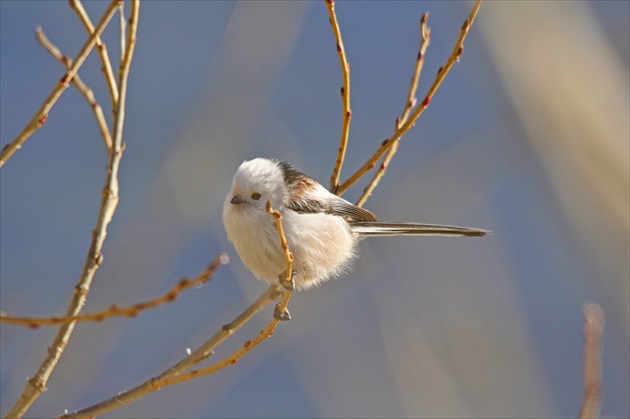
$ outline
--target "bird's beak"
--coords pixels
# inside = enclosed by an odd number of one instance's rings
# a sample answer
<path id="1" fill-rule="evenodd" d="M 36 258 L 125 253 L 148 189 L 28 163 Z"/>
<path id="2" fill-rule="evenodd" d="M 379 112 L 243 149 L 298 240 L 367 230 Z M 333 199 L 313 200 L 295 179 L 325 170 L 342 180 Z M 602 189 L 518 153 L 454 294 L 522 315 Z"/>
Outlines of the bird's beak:
<path id="1" fill-rule="evenodd" d="M 240 204 L 244 203 L 244 201 L 240 196 L 236 195 L 234 195 L 230 202 L 232 203 L 230 204 Z"/>

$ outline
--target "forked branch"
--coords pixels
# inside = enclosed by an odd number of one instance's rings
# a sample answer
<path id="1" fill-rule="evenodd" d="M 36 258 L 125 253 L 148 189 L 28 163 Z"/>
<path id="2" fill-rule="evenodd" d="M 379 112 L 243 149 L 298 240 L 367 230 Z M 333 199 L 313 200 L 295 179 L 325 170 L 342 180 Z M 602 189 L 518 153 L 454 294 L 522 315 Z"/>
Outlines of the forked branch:
<path id="1" fill-rule="evenodd" d="M 430 43 L 430 29 L 427 24 L 428 16 L 428 12 L 425 12 L 420 21 L 420 44 L 419 51 L 417 56 L 414 75 L 411 79 L 410 85 L 404 108 L 402 114 L 396 121 L 395 130 L 400 129 L 401 125 L 406 122 L 411 112 L 417 103 L 416 93 L 421 73 L 423 68 L 426 51 Z M 384 159 L 372 180 L 364 190 L 356 205 L 362 207 L 369 197 L 383 176 L 398 148 L 398 139 L 395 144 L 389 149 Z"/>
<path id="2" fill-rule="evenodd" d="M 145 395 L 171 385 L 192 380 L 197 377 L 211 374 L 228 366 L 235 365 L 240 358 L 272 335 L 275 328 L 282 319 L 275 315 L 268 324 L 254 339 L 246 341 L 240 348 L 220 361 L 216 363 L 203 368 L 182 372 L 189 367 L 205 359 L 212 354 L 212 349 L 222 342 L 247 321 L 267 303 L 277 298 L 281 291 L 282 295 L 281 301 L 276 308 L 276 312 L 288 313 L 287 307 L 292 291 L 288 289 L 281 290 L 282 286 L 279 284 L 270 286 L 266 292 L 249 308 L 230 324 L 226 325 L 211 339 L 183 360 L 163 373 L 148 380 L 133 389 L 120 393 L 102 402 L 87 408 L 60 416 L 65 418 L 94 417 L 129 403 Z M 282 226 L 282 214 L 271 207 L 271 203 L 267 202 L 267 212 L 274 217 L 274 222 L 278 232 L 287 264 L 287 271 L 288 281 L 292 280 L 292 271 L 293 257 L 288 247 Z"/>
<path id="3" fill-rule="evenodd" d="M 118 97 L 119 93 L 111 63 L 106 46 L 98 36 L 95 45 L 101 61 L 103 71 L 110 95 L 111 101 L 114 105 L 118 103 Z M 76 12 L 89 34 L 93 33 L 95 29 L 80 0 L 69 0 L 69 3 L 72 9 Z M 123 37 L 120 42 L 124 42 Z"/>
<path id="4" fill-rule="evenodd" d="M 107 150 L 110 150 L 112 146 L 112 141 L 110 132 L 101 106 L 96 100 L 93 92 L 82 80 L 78 73 L 72 79 L 72 84 L 75 85 L 86 99 L 93 110 Z M 36 35 L 39 42 L 59 61 L 69 69 L 72 64 L 72 59 L 60 51 L 60 49 L 49 40 L 44 33 L 41 27 L 38 27 L 36 31 Z M 116 92 L 116 97 L 118 96 L 118 92 Z"/>
<path id="5" fill-rule="evenodd" d="M 341 34 L 335 11 L 335 4 L 333 0 L 324 0 L 329 14 L 330 23 L 337 42 L 337 51 L 339 56 L 343 78 L 343 86 L 340 91 L 342 99 L 342 110 L 343 114 L 342 121 L 342 128 L 340 142 L 336 160 L 330 180 L 330 190 L 335 194 L 339 185 L 340 172 L 344 162 L 348 141 L 350 125 L 352 114 L 350 106 L 350 66 L 347 59 Z"/>
<path id="6" fill-rule="evenodd" d="M 114 0 L 107 9 L 101 20 L 90 37 L 88 39 L 77 56 L 73 61 L 72 65 L 57 83 L 47 98 L 32 118 L 16 138 L 10 143 L 5 146 L 0 153 L 0 167 L 2 167 L 7 161 L 24 143 L 34 132 L 44 124 L 50 111 L 61 95 L 69 85 L 69 83 L 76 74 L 95 44 L 97 39 L 109 22 L 118 8 L 121 0 Z"/>
<path id="7" fill-rule="evenodd" d="M 384 140 L 370 159 L 346 181 L 341 184 L 337 190 L 337 194 L 341 195 L 369 171 L 375 167 L 378 160 L 390 149 L 397 144 L 398 140 L 413 126 L 418 118 L 428 106 L 433 96 L 452 67 L 456 63 L 463 52 L 463 44 L 469 30 L 478 12 L 481 5 L 481 0 L 477 0 L 474 5 L 468 17 L 464 22 L 460 30 L 460 34 L 452 52 L 446 62 L 438 71 L 433 83 L 422 101 L 411 114 L 408 120 L 399 127 L 391 138 Z"/>
<path id="8" fill-rule="evenodd" d="M 114 107 L 114 118 L 112 132 L 112 147 L 109 151 L 109 158 L 100 208 L 87 257 L 65 316 L 76 316 L 84 305 L 94 274 L 104 259 L 101 252 L 107 233 L 107 227 L 111 221 L 119 200 L 118 173 L 123 148 L 122 139 L 127 78 L 135 44 L 139 7 L 139 0 L 132 0 L 126 54 L 122 57 L 119 72 L 119 101 Z M 7 417 L 22 417 L 33 402 L 46 388 L 46 384 L 69 341 L 76 322 L 69 322 L 61 325 L 45 357 L 36 374 L 28 379 L 23 392 L 7 414 Z M 99 24 L 86 43 L 66 74 L 58 84 L 35 117 L 35 121 L 39 115 L 45 115 L 68 85 L 69 81 L 73 78 L 102 31 L 120 5 L 120 0 L 114 0 L 108 7 Z M 10 156 L 37 127 L 31 122 L 15 141 L 2 154 L 4 162 L 5 152 Z"/>

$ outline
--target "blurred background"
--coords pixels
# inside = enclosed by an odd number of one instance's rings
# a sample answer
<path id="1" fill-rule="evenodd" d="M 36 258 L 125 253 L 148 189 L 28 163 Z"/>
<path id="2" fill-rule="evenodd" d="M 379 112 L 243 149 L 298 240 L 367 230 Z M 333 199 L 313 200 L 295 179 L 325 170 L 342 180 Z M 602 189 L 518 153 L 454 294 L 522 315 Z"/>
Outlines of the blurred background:
<path id="1" fill-rule="evenodd" d="M 149 395 L 105 417 L 576 417 L 583 396 L 583 303 L 595 301 L 605 310 L 603 417 L 629 417 L 629 41 L 630 3 L 615 1 L 577 2 L 510 2 L 485 2 L 466 41 L 464 53 L 413 129 L 404 137 L 392 165 L 366 206 L 382 219 L 480 227 L 494 231 L 486 238 L 384 238 L 365 241 L 353 273 L 293 297 L 290 307 L 293 319 L 232 368 Z M 48 417 L 96 403 L 146 380 L 181 358 L 242 311 L 267 288 L 252 277 L 226 239 L 221 219 L 222 204 L 237 166 L 245 159 L 263 155 L 289 160 L 327 187 L 341 132 L 341 70 L 326 9 L 322 2 L 178 2 L 143 2 L 129 84 L 119 205 L 104 247 L 104 262 L 96 275 L 85 311 L 144 301 L 168 290 L 180 277 L 197 275 L 220 251 L 232 258 L 207 287 L 186 292 L 172 304 L 142 313 L 139 317 L 78 325 L 45 391 L 26 416 Z M 107 158 L 92 111 L 75 87 L 67 89 L 45 123 L 0 171 L 0 304 L 5 312 L 35 315 L 64 313 L 84 262 L 99 208 Z M 428 10 L 432 37 L 418 94 L 421 98 L 450 53 L 472 2 L 339 2 L 337 12 L 351 68 L 352 120 L 348 153 L 341 180 L 354 172 L 393 131 L 395 120 L 402 111 L 419 44 L 419 19 Z M 0 6 L 0 146 L 12 142 L 65 71 L 34 38 L 37 24 L 68 56 L 75 56 L 85 41 L 86 31 L 65 1 L 1 1 Z M 57 329 L 0 325 L 0 413 L 5 414 L 37 369 Z M 217 361 L 257 334 L 272 316 L 271 305 L 215 352 Z M 93 52 L 79 72 L 108 113 L 108 98 L 97 55 Z M 103 35 L 114 64 L 119 56 L 117 15 Z M 96 23 L 108 4 L 86 1 L 87 12 Z M 367 177 L 343 196 L 355 202 L 366 183 Z"/>

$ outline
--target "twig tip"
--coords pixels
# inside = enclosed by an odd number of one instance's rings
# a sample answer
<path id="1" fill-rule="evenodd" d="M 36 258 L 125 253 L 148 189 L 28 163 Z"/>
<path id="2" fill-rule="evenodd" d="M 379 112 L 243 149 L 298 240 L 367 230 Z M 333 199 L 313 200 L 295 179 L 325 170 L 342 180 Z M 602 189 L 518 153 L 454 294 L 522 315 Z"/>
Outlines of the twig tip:
<path id="1" fill-rule="evenodd" d="M 219 262 L 220 265 L 226 265 L 230 262 L 228 254 L 224 252 L 223 252 L 219 254 L 217 258 Z"/>

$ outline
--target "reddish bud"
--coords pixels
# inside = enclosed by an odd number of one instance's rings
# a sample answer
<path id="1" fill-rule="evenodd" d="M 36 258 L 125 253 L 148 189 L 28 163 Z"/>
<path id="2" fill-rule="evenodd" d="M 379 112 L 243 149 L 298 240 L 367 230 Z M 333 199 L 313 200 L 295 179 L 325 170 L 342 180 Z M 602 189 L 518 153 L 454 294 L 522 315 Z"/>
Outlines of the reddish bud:
<path id="1" fill-rule="evenodd" d="M 382 147 L 386 146 L 389 140 L 390 139 L 386 139 L 382 142 L 381 147 Z"/>
<path id="2" fill-rule="evenodd" d="M 417 57 L 417 61 L 422 61 L 424 57 L 425 56 L 421 53 L 423 52 L 419 52 Z"/>
<path id="3" fill-rule="evenodd" d="M 243 346 L 246 348 L 249 346 L 250 346 L 251 342 L 250 340 L 249 340 L 245 342 Z"/>
<path id="4" fill-rule="evenodd" d="M 345 95 L 345 88 L 342 86 L 340 90 L 340 93 L 342 97 Z"/>
<path id="5" fill-rule="evenodd" d="M 346 116 L 349 120 L 352 116 L 352 111 L 350 110 L 348 110 L 346 114 Z"/>
<path id="6" fill-rule="evenodd" d="M 44 114 L 38 121 L 38 127 L 41 127 L 46 121 L 48 117 L 48 114 Z"/>
<path id="7" fill-rule="evenodd" d="M 468 17 L 464 22 L 461 28 L 461 30 L 465 30 L 469 27 L 470 23 L 470 19 Z"/>
<path id="8" fill-rule="evenodd" d="M 428 12 L 424 12 L 424 13 L 421 19 L 421 24 L 426 24 L 428 17 Z"/>
<path id="9" fill-rule="evenodd" d="M 340 44 L 338 42 L 337 45 L 337 51 L 340 53 L 342 50 L 342 48 Z"/>
<path id="10" fill-rule="evenodd" d="M 443 67 L 440 67 L 438 70 L 437 75 L 438 75 L 443 71 Z"/>
<path id="11" fill-rule="evenodd" d="M 431 99 L 428 95 L 424 100 L 422 104 L 424 108 L 425 107 L 428 106 L 431 100 Z"/>
<path id="12" fill-rule="evenodd" d="M 39 328 L 39 325 L 37 323 L 33 322 L 31 323 L 29 323 L 28 326 L 30 328 L 35 329 Z"/>
<path id="13" fill-rule="evenodd" d="M 231 365 L 235 365 L 238 361 L 238 359 L 233 359 L 230 363 Z"/>
<path id="14" fill-rule="evenodd" d="M 459 60 L 459 58 L 463 52 L 464 51 L 464 47 L 465 46 L 461 45 L 457 53 L 457 57 Z"/>
<path id="15" fill-rule="evenodd" d="M 381 165 L 380 170 L 384 171 L 385 170 L 386 170 L 387 165 L 383 162 Z"/>

